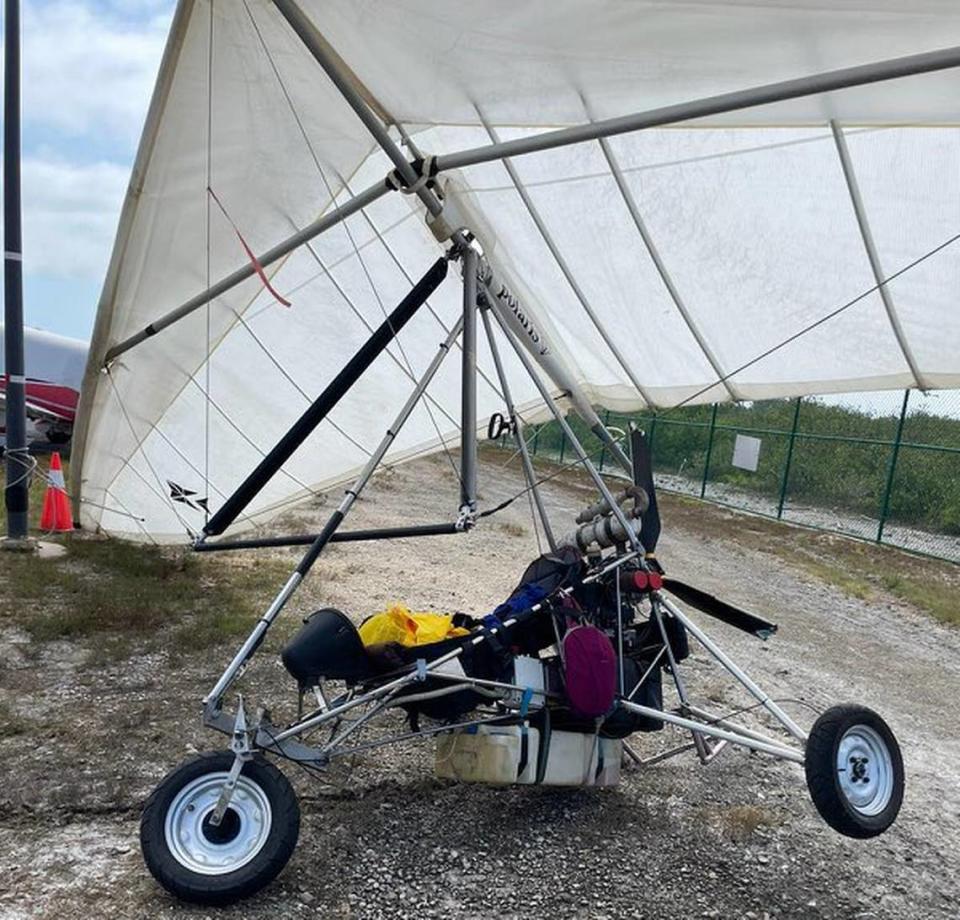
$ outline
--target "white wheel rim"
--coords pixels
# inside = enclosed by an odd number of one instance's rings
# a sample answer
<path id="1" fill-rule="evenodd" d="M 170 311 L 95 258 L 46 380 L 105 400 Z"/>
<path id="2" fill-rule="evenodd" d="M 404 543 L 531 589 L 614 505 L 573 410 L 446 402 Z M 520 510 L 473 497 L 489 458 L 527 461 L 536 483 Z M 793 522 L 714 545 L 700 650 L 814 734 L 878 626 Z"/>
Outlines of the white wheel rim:
<path id="1" fill-rule="evenodd" d="M 260 786 L 249 778 L 241 775 L 238 780 L 220 830 L 211 830 L 207 819 L 214 811 L 224 784 L 228 777 L 227 771 L 206 774 L 190 782 L 177 793 L 167 811 L 165 823 L 165 839 L 170 852 L 180 864 L 191 871 L 205 875 L 219 875 L 235 871 L 250 862 L 262 849 L 269 835 L 272 824 L 272 812 L 268 798 Z"/>
<path id="2" fill-rule="evenodd" d="M 838 745 L 836 765 L 840 790 L 851 807 L 863 816 L 874 816 L 882 812 L 891 800 L 894 784 L 894 769 L 889 747 L 877 731 L 867 725 L 856 725 L 843 734 Z"/>

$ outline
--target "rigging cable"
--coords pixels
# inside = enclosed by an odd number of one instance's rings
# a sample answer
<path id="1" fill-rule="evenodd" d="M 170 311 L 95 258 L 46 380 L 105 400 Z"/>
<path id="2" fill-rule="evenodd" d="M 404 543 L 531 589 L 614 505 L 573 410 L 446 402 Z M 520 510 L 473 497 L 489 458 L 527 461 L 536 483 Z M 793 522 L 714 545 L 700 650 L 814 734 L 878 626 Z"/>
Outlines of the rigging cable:
<path id="1" fill-rule="evenodd" d="M 957 233 L 843 304 L 744 363 L 660 413 L 655 413 L 653 417 L 658 420 L 666 417 L 735 375 L 761 361 L 847 310 L 882 288 L 960 240 L 960 233 Z M 582 464 L 582 460 L 578 459 L 565 465 L 538 480 L 496 506 L 478 514 L 478 518 L 489 516 L 498 512 L 529 491 L 571 469 Z M 601 453 L 605 447 L 601 447 L 586 456 L 591 459 Z M 620 438 L 615 440 L 618 444 L 624 438 Z"/>
<path id="2" fill-rule="evenodd" d="M 843 304 L 731 371 L 720 377 L 709 385 L 702 388 L 655 417 L 661 418 L 677 410 L 711 389 L 766 358 L 847 310 L 933 256 L 947 248 L 960 238 L 959 232 L 940 244 Z"/>
<path id="3" fill-rule="evenodd" d="M 113 378 L 113 373 L 111 367 L 106 367 L 105 372 L 122 415 L 128 427 L 136 445 L 159 487 L 159 493 L 140 471 L 130 461 L 131 457 L 126 460 L 117 474 L 118 477 L 124 467 L 129 467 L 154 494 L 158 494 L 162 502 L 166 502 L 177 519 L 188 535 L 193 538 L 195 534 L 189 525 L 181 515 L 165 487 L 163 482 L 149 458 L 144 447 L 145 438 L 139 438 L 124 404 L 120 396 L 118 388 Z"/>
<path id="4" fill-rule="evenodd" d="M 331 200 L 335 205 L 337 198 L 310 140 L 303 123 L 284 82 L 272 54 L 250 9 L 248 0 L 244 0 L 244 6 L 290 110 Z M 389 318 L 381 297 L 366 263 L 361 253 L 347 221 L 341 223 L 371 290 L 385 319 L 389 322 Z M 430 406 L 431 398 L 425 393 L 424 406 L 448 461 L 458 480 L 462 484 L 460 473 L 452 456 Z M 360 313 L 326 269 L 319 255 L 311 244 L 307 243 L 306 248 L 326 272 L 328 277 L 361 320 L 366 324 Z M 416 381 L 416 376 L 402 343 L 391 323 L 391 329 L 410 379 Z M 444 412 L 451 423 L 459 430 L 457 423 L 448 413 Z M 387 348 L 388 354 L 393 353 Z"/>

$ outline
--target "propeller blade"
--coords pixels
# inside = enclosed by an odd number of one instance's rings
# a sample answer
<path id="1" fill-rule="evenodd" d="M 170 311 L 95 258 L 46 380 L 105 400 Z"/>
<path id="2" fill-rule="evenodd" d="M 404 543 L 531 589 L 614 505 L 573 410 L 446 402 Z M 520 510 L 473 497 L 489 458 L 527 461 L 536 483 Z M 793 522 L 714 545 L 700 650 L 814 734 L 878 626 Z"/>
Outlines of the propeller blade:
<path id="1" fill-rule="evenodd" d="M 753 634 L 764 640 L 769 639 L 777 630 L 777 625 L 758 617 L 724 601 L 705 591 L 670 577 L 663 577 L 663 587 L 680 600 L 701 611 L 743 631 Z"/>
<path id="2" fill-rule="evenodd" d="M 648 553 L 653 553 L 660 535 L 661 525 L 652 468 L 652 459 L 648 441 L 644 432 L 635 428 L 630 431 L 631 456 L 632 460 L 634 484 L 644 489 L 649 497 L 649 508 L 642 518 L 640 537 L 641 542 Z"/>

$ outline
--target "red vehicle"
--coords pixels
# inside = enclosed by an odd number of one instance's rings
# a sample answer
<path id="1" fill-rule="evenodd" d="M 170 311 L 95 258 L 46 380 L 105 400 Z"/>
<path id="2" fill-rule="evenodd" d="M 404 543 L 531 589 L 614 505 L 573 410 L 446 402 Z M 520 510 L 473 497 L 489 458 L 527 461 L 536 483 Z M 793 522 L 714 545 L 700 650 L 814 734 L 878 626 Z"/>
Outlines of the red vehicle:
<path id="1" fill-rule="evenodd" d="M 28 423 L 28 438 L 33 441 L 47 441 L 54 444 L 65 444 L 71 437 L 88 349 L 88 343 L 28 327 L 24 331 L 25 364 L 27 377 L 26 396 Z M 5 443 L 6 430 L 5 411 L 6 375 L 4 370 L 0 382 L 0 439 Z M 0 339 L 4 326 L 0 323 Z M 2 369 L 2 354 L 0 354 L 0 369 Z"/>

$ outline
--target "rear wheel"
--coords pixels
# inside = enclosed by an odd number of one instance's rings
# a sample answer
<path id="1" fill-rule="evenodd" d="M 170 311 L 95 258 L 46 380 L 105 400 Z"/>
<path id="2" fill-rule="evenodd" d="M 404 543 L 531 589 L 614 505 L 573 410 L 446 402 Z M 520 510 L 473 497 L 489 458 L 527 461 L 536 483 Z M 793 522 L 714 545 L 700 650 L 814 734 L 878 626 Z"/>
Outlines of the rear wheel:
<path id="1" fill-rule="evenodd" d="M 184 900 L 209 904 L 224 904 L 254 893 L 274 879 L 287 863 L 298 840 L 300 816 L 299 807 L 291 784 L 279 770 L 260 756 L 244 764 L 228 807 L 219 825 L 214 826 L 210 819 L 235 758 L 231 752 L 200 755 L 184 763 L 165 778 L 149 798 L 141 818 L 140 838 L 144 858 L 150 872 L 169 892 Z"/>
<path id="2" fill-rule="evenodd" d="M 879 835 L 892 825 L 901 807 L 904 788 L 904 768 L 899 746 L 890 728 L 878 714 L 865 707 L 846 705 L 829 708 L 814 724 L 807 742 L 805 760 L 806 779 L 813 802 L 826 822 L 841 834 L 856 838 L 867 838 Z"/>

